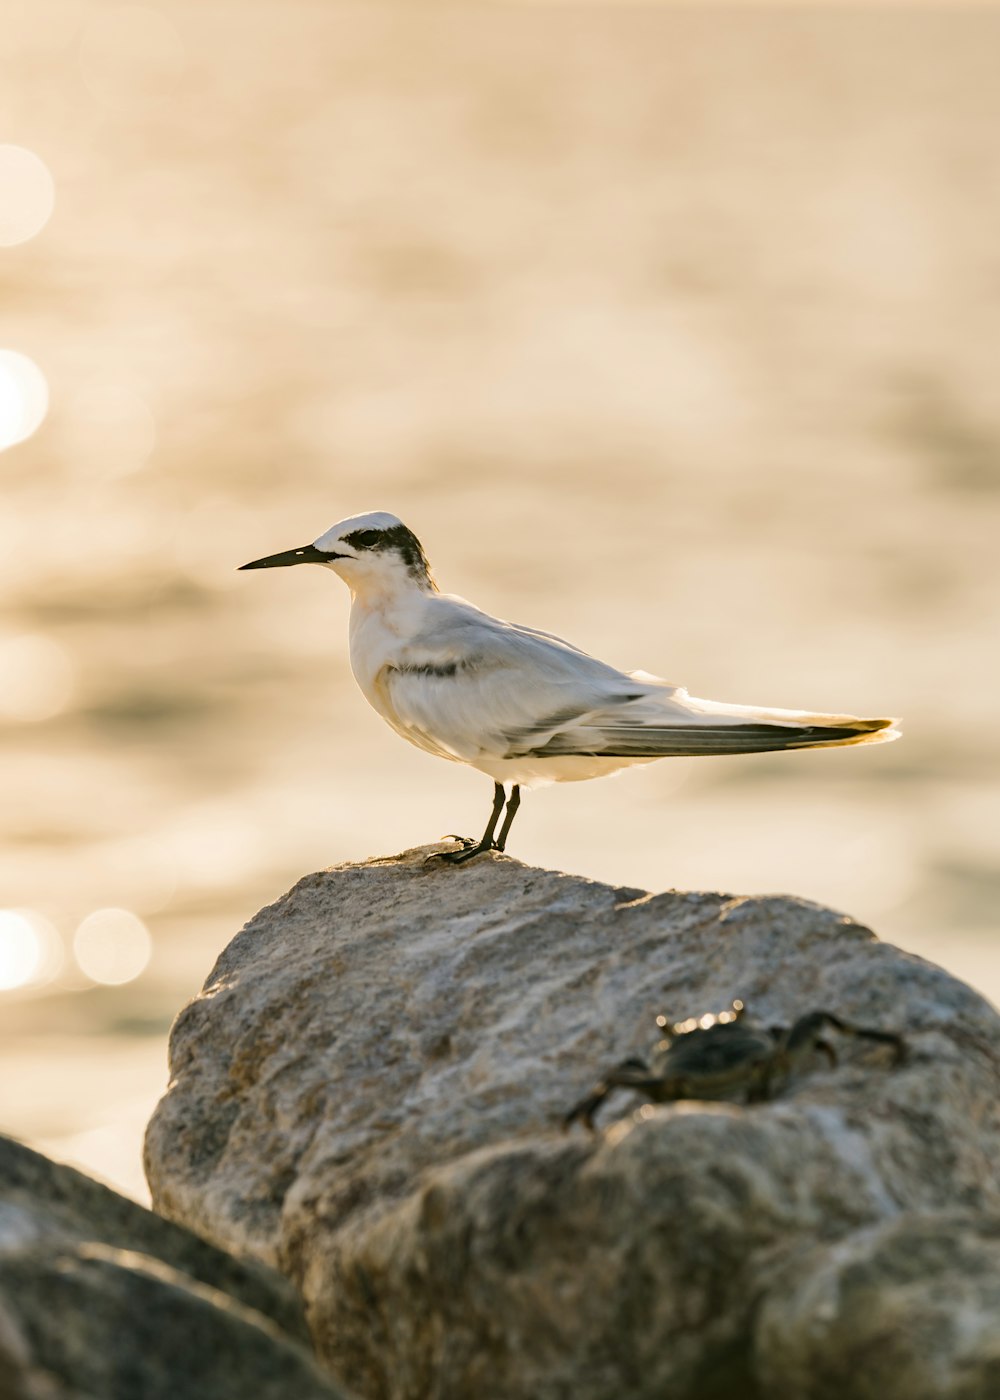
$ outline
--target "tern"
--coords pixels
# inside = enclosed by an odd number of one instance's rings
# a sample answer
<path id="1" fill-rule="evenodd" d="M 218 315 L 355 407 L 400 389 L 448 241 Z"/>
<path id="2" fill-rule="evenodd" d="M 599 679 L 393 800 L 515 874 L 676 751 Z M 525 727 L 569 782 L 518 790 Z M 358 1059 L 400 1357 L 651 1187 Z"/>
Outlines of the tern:
<path id="1" fill-rule="evenodd" d="M 623 672 L 552 634 L 493 617 L 462 598 L 439 591 L 420 541 L 395 515 L 380 511 L 350 517 L 331 527 L 311 544 L 248 562 L 242 570 L 319 564 L 337 573 L 351 590 L 350 661 L 355 678 L 368 703 L 400 736 L 433 755 L 476 768 L 494 781 L 494 800 L 483 838 L 456 837 L 462 848 L 439 857 L 459 864 L 490 850 L 504 851 L 523 787 L 598 777 L 669 756 L 722 755 L 887 742 L 900 736 L 893 720 L 727 704 L 694 698 L 684 689 L 643 671 Z"/>

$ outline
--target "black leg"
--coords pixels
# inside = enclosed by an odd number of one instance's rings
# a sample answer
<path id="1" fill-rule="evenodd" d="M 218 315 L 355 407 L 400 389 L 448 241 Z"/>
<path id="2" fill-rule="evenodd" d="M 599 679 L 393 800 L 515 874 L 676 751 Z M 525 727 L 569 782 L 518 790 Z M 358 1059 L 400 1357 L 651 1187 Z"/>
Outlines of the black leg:
<path id="1" fill-rule="evenodd" d="M 494 832 L 506 799 L 504 788 L 500 783 L 495 783 L 494 799 L 490 818 L 480 843 L 466 846 L 463 850 L 456 852 L 444 852 L 439 854 L 439 858 L 454 864 L 462 863 L 484 852 L 494 848 Z"/>
<path id="2" fill-rule="evenodd" d="M 563 1126 L 567 1128 L 576 1120 L 581 1120 L 589 1130 L 594 1130 L 593 1115 L 608 1096 L 616 1088 L 630 1088 L 640 1091 L 644 1089 L 657 1097 L 667 1082 L 651 1074 L 645 1062 L 636 1057 L 630 1057 L 606 1075 L 586 1097 L 573 1106 L 563 1119 Z"/>
<path id="3" fill-rule="evenodd" d="M 906 1062 L 907 1055 L 907 1046 L 904 1038 L 894 1033 L 844 1024 L 843 1028 L 849 1034 L 875 1042 L 891 1046 L 893 1051 L 892 1063 L 895 1067 Z"/>
<path id="4" fill-rule="evenodd" d="M 504 852 L 507 838 L 515 815 L 520 804 L 520 787 L 515 784 L 512 789 L 511 795 L 508 802 L 504 820 L 495 844 L 498 851 Z"/>
<path id="5" fill-rule="evenodd" d="M 902 1037 L 895 1033 L 871 1028 L 857 1026 L 830 1012 L 818 1011 L 801 1016 L 787 1034 L 785 1049 L 793 1056 L 805 1049 L 818 1048 L 828 1055 L 832 1049 L 822 1041 L 821 1032 L 829 1026 L 845 1036 L 858 1037 L 892 1047 L 894 1065 L 902 1064 L 906 1055 L 906 1044 Z M 836 1062 L 835 1054 L 831 1063 Z"/>

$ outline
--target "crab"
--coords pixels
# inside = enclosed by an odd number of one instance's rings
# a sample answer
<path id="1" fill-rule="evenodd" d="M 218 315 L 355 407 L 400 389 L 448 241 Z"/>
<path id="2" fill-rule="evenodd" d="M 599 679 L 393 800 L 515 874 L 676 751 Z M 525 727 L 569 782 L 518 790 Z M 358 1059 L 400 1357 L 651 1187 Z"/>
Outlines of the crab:
<path id="1" fill-rule="evenodd" d="M 593 1131 L 593 1116 L 605 1099 L 618 1087 L 645 1093 L 653 1102 L 726 1099 L 754 1103 L 771 1098 L 776 1085 L 804 1066 L 817 1051 L 834 1067 L 838 1061 L 836 1051 L 823 1034 L 830 1030 L 892 1047 L 892 1065 L 903 1063 L 906 1042 L 894 1032 L 857 1026 L 826 1010 L 813 1010 L 799 1017 L 791 1027 L 756 1028 L 746 1025 L 744 1002 L 735 999 L 727 1010 L 671 1024 L 663 1014 L 655 1017 L 662 1038 L 655 1044 L 647 1062 L 635 1057 L 627 1059 L 609 1072 L 564 1118 L 565 1127 L 579 1119 Z"/>

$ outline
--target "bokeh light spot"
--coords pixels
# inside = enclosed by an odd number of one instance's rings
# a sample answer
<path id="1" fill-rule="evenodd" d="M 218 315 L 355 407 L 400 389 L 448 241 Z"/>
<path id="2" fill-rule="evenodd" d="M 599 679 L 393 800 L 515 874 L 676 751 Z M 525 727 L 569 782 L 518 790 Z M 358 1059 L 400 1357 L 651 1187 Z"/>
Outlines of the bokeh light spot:
<path id="1" fill-rule="evenodd" d="M 134 980 L 146 969 L 152 953 L 152 940 L 144 923 L 131 911 L 120 908 L 103 908 L 95 911 L 83 919 L 76 931 L 73 941 L 74 956 L 81 971 L 92 981 L 106 985 L 120 985 Z"/>
<path id="2" fill-rule="evenodd" d="M 34 979 L 40 968 L 42 960 L 41 940 L 29 919 L 18 910 L 0 909 L 0 992 L 24 986 Z"/>
<path id="3" fill-rule="evenodd" d="M 16 145 L 0 144 L 0 246 L 9 247 L 25 242 L 40 232 L 51 216 L 55 200 L 55 186 L 53 178 L 45 163 L 32 151 Z"/>
<path id="4" fill-rule="evenodd" d="M 0 721 L 28 723 L 43 721 L 64 710 L 75 690 L 75 673 L 72 661 L 65 649 L 57 642 L 43 634 L 26 633 L 0 637 Z"/>
<path id="5" fill-rule="evenodd" d="M 0 349 L 0 450 L 11 447 L 31 436 L 42 423 L 48 410 L 49 394 L 46 378 L 34 361 L 19 352 L 8 349 Z"/>

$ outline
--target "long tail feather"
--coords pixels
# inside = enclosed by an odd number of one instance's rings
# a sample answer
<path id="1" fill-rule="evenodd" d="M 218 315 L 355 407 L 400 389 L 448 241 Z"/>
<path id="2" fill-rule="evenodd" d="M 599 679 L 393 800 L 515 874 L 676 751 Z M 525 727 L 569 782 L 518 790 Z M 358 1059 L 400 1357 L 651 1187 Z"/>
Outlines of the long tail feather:
<path id="1" fill-rule="evenodd" d="M 534 753 L 540 756 L 554 756 L 593 754 L 605 757 L 627 757 L 708 756 L 888 742 L 900 736 L 893 719 L 855 719 L 847 717 L 831 717 L 825 724 L 819 716 L 814 716 L 811 723 L 730 722 L 666 725 L 595 725 L 591 735 L 583 727 L 556 735 Z"/>

